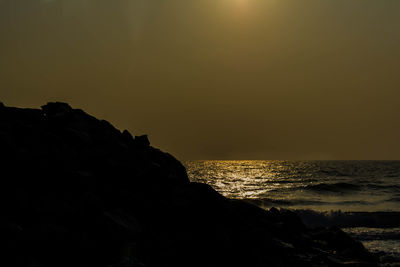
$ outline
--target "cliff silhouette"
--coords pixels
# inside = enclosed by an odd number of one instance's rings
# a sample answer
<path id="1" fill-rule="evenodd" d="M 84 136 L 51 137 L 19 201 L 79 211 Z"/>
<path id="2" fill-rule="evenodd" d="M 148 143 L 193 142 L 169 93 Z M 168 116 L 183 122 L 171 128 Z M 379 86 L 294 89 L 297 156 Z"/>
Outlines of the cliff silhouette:
<path id="1" fill-rule="evenodd" d="M 99 120 L 79 109 L 73 109 L 67 103 L 47 103 L 40 109 L 24 109 L 0 105 L 1 189 L 2 202 L 1 241 L 5 247 L 4 266 L 97 266 L 124 267 L 143 266 L 359 266 L 377 266 L 376 256 L 367 251 L 360 242 L 356 241 L 336 227 L 308 229 L 297 215 L 290 211 L 273 208 L 267 211 L 246 202 L 226 198 L 205 184 L 190 182 L 184 166 L 172 156 L 151 146 L 147 136 L 133 136 L 127 131 L 120 132 L 107 121 Z"/>

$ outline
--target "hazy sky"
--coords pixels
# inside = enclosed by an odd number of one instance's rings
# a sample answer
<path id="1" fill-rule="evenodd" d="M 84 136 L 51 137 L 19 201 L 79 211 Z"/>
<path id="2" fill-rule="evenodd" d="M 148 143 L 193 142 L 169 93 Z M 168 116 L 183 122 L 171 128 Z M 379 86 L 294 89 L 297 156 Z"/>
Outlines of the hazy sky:
<path id="1" fill-rule="evenodd" d="M 11 106 L 38 107 L 48 101 L 65 101 L 94 115 L 108 120 L 121 129 L 127 129 L 134 135 L 147 133 L 152 144 L 183 159 L 400 159 L 400 0 L 395 0 L 0 0 L 0 100 Z"/>

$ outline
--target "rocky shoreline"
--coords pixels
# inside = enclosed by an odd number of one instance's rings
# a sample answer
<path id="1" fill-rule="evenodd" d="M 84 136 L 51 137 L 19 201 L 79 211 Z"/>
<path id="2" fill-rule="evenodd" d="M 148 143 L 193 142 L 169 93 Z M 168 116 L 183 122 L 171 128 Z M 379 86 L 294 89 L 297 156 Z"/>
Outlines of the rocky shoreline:
<path id="1" fill-rule="evenodd" d="M 45 104 L 41 109 L 25 109 L 5 106 L 0 103 L 0 134 L 2 181 L 1 192 L 4 215 L 1 221 L 1 233 L 6 250 L 4 261 L 7 266 L 108 266 L 112 267 L 153 266 L 379 266 L 378 257 L 366 250 L 360 242 L 356 241 L 336 227 L 308 229 L 296 214 L 287 210 L 270 209 L 266 211 L 247 202 L 225 198 L 208 185 L 190 182 L 183 165 L 172 156 L 151 146 L 147 136 L 133 136 L 126 130 L 121 132 L 106 121 L 97 119 L 78 109 L 73 109 L 67 104 L 58 102 Z"/>

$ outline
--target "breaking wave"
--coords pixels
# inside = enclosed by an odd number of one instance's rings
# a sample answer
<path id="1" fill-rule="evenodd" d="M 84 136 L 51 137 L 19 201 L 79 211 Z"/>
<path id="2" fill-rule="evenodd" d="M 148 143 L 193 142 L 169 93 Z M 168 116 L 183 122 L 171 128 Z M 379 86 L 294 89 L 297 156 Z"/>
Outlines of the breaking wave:
<path id="1" fill-rule="evenodd" d="M 360 190 L 362 188 L 358 185 L 357 185 L 349 183 L 340 182 L 338 183 L 329 184 L 325 183 L 322 183 L 314 185 L 308 185 L 304 187 L 304 189 L 309 190 L 320 192 L 344 192 Z"/>
<path id="2" fill-rule="evenodd" d="M 307 226 L 312 227 L 319 227 L 338 226 L 342 228 L 362 227 L 377 228 L 391 228 L 400 226 L 400 212 L 343 212 L 339 211 L 321 212 L 316 211 L 312 210 L 294 210 L 300 217 Z"/>

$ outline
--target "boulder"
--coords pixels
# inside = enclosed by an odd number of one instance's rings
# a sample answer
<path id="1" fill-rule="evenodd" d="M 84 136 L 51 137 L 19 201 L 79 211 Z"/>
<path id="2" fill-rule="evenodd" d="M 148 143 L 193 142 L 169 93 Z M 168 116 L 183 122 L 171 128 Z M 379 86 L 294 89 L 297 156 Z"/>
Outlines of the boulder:
<path id="1" fill-rule="evenodd" d="M 137 146 L 142 147 L 146 147 L 150 145 L 150 143 L 148 139 L 148 136 L 146 135 L 143 135 L 139 136 L 135 136 L 135 137 L 134 141 Z"/>

